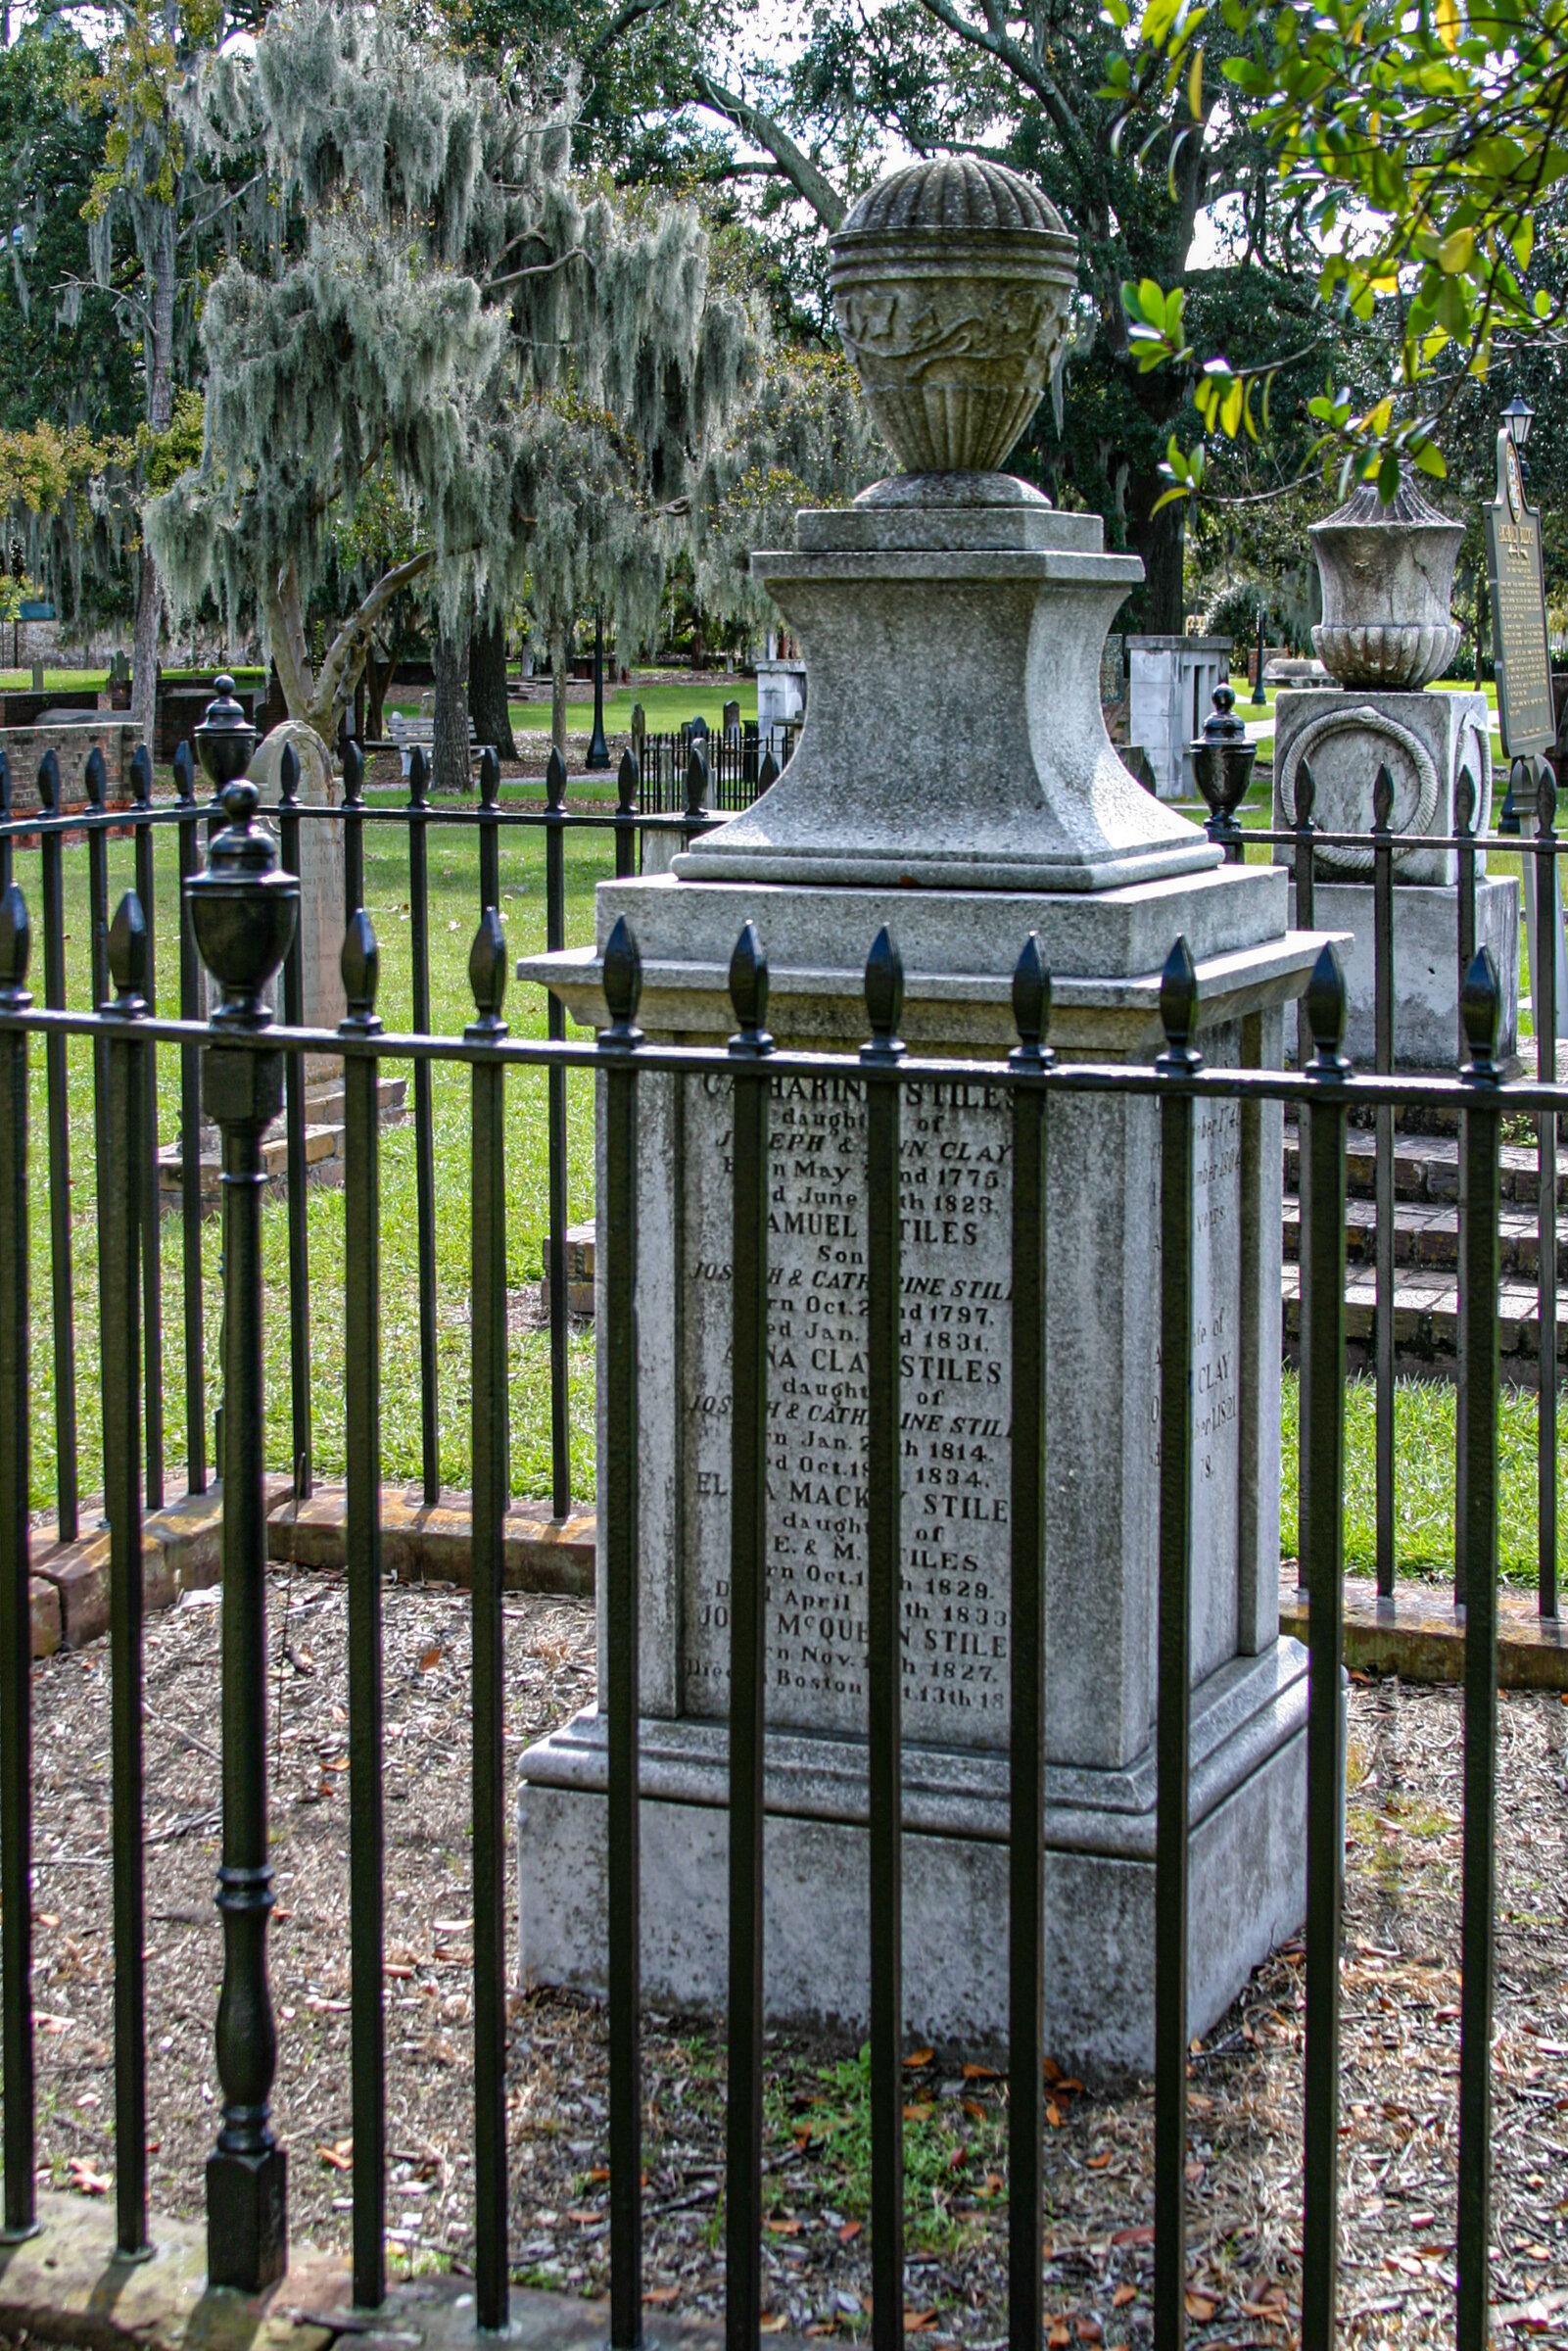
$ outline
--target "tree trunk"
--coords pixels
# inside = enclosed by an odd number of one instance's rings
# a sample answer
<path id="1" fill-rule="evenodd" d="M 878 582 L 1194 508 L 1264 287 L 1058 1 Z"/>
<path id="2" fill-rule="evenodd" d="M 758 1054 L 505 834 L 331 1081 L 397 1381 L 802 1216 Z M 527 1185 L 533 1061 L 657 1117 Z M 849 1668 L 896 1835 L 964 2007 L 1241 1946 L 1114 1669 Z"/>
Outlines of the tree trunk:
<path id="1" fill-rule="evenodd" d="M 171 420 L 173 332 L 176 249 L 174 206 L 163 206 L 157 227 L 153 251 L 152 334 L 148 339 L 145 393 L 147 420 L 153 432 L 166 432 Z M 131 719 L 139 742 L 155 747 L 158 647 L 162 614 L 162 590 L 155 561 L 144 545 L 140 557 L 133 659 Z"/>
<path id="2" fill-rule="evenodd" d="M 1131 475 L 1127 498 L 1127 536 L 1129 548 L 1143 558 L 1147 578 L 1142 593 L 1142 627 L 1143 633 L 1180 635 L 1184 629 L 1184 506 L 1179 501 L 1152 514 L 1154 504 L 1170 484 L 1157 473 Z"/>
<path id="3" fill-rule="evenodd" d="M 499 757 L 513 761 L 518 755 L 510 725 L 507 692 L 506 636 L 504 616 L 498 616 L 490 625 L 475 630 L 469 640 L 468 691 L 469 706 L 480 744 L 494 745 Z"/>
<path id="4" fill-rule="evenodd" d="M 464 677 L 468 648 L 465 635 L 453 637 L 442 632 L 436 638 L 434 661 L 435 691 L 432 789 L 438 793 L 466 794 L 471 789 L 472 777 L 469 752 L 468 704 Z"/>
<path id="5" fill-rule="evenodd" d="M 143 744 L 156 748 L 156 722 L 158 652 L 162 610 L 162 593 L 156 565 L 145 546 L 139 559 L 138 591 L 132 662 L 132 692 L 130 715 L 137 744 Z"/>
<path id="6" fill-rule="evenodd" d="M 567 706 L 568 630 L 563 626 L 552 631 L 550 639 L 551 686 L 551 736 L 554 746 L 560 750 L 564 759 L 566 753 Z"/>

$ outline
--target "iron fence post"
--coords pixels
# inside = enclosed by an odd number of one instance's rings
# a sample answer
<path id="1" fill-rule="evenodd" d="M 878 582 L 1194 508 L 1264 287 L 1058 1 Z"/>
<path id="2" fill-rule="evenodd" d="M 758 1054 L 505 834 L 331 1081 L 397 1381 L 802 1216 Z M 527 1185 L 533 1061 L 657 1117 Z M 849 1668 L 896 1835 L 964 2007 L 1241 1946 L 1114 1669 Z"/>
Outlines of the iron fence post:
<path id="1" fill-rule="evenodd" d="M 421 1417 L 421 1462 L 424 1503 L 434 1506 L 440 1499 L 440 1463 L 436 1269 L 436 1227 L 432 1075 L 429 1062 L 422 1057 L 413 1064 Z M 422 747 L 415 745 L 409 761 L 409 859 L 412 1025 L 416 1033 L 429 1033 L 431 1020 L 428 910 L 428 770 Z"/>
<path id="2" fill-rule="evenodd" d="M 1491 2052 L 1495 1996 L 1496 1759 L 1497 1721 L 1497 1502 L 1500 1077 L 1495 1058 L 1501 994 L 1490 951 L 1483 947 L 1472 960 L 1460 1002 L 1470 1055 L 1461 1069 L 1459 1345 L 1468 1373 L 1460 1395 L 1459 1457 L 1463 1469 L 1459 1544 L 1465 1581 L 1464 1722 L 1456 2326 L 1457 2351 L 1485 2351 L 1491 2329 Z"/>
<path id="3" fill-rule="evenodd" d="M 747 920 L 731 959 L 730 990 L 738 1030 L 729 1043 L 734 1062 L 732 1356 L 734 1387 L 732 1433 L 730 1614 L 731 1620 L 729 1929 L 726 2221 L 726 2351 L 756 2351 L 761 2322 L 763 2098 L 767 1430 L 768 1226 L 770 1208 L 768 975 L 766 957 L 754 925 Z"/>
<path id="4" fill-rule="evenodd" d="M 1339 1981 L 1344 1855 L 1343 1527 L 1345 1340 L 1346 1060 L 1341 1050 L 1346 1019 L 1345 986 L 1337 953 L 1330 942 L 1320 953 L 1303 1001 L 1315 1048 L 1306 1071 L 1315 1089 L 1307 1109 L 1303 1160 L 1310 1153 L 1314 1226 L 1312 1293 L 1307 1343 L 1311 1347 L 1311 1407 L 1302 1431 L 1302 1539 L 1309 1548 L 1307 1782 L 1303 2267 L 1303 2351 L 1333 2351 L 1339 2251 Z"/>
<path id="5" fill-rule="evenodd" d="M 480 913 L 489 908 L 499 908 L 499 828 L 498 816 L 499 786 L 499 758 L 493 746 L 482 747 L 479 763 L 478 792 L 479 796 Z"/>
<path id="6" fill-rule="evenodd" d="M 345 926 L 362 906 L 364 898 L 363 801 L 363 759 L 359 746 L 352 736 L 345 741 L 343 754 L 343 793 L 345 859 Z"/>
<path id="7" fill-rule="evenodd" d="M 27 1037 L 23 1029 L 0 1030 L 0 2037 L 3 2040 L 4 2221 L 0 2241 L 15 2242 L 36 2229 L 34 2062 L 31 1990 L 31 1627 L 29 1562 L 29 1307 L 27 1140 L 28 1113 Z M 23 892 L 11 882 L 0 894 L 0 1008 L 24 1012 L 33 1003 L 25 984 L 31 942 Z"/>
<path id="8" fill-rule="evenodd" d="M 1155 1894 L 1155 2331 L 1163 2351 L 1179 2351 L 1185 2337 L 1188 1953 L 1188 1847 L 1191 1690 L 1193 1235 L 1194 1104 L 1182 1081 L 1203 1066 L 1195 1045 L 1199 997 L 1197 974 L 1186 940 L 1179 937 L 1164 969 L 1159 1006 L 1166 1042 L 1155 1066 L 1171 1086 L 1160 1101 L 1162 1269 L 1161 1279 L 1157 1785 Z"/>
<path id="9" fill-rule="evenodd" d="M 1462 1004 L 1475 952 L 1476 849 L 1475 845 L 1476 785 L 1467 765 L 1462 768 L 1455 784 L 1455 830 L 1457 838 L 1458 1061 L 1462 1067 L 1469 1051 Z M 1462 1531 L 1466 1513 L 1465 1491 L 1467 1464 L 1464 1446 L 1458 1443 L 1455 1455 L 1455 1503 L 1454 1606 L 1463 1606 L 1466 1599 L 1466 1551 Z M 1464 1422 L 1469 1366 L 1463 1345 L 1458 1350 L 1455 1368 L 1456 1416 L 1460 1427 Z M 1461 1249 L 1458 1276 L 1458 1315 L 1462 1322 L 1465 1273 Z M 1517 815 L 1509 828 L 1499 819 L 1497 831 L 1520 831 Z"/>
<path id="10" fill-rule="evenodd" d="M 615 835 L 615 870 L 617 879 L 633 878 L 637 869 L 638 832 L 636 822 L 641 784 L 639 761 L 630 748 L 622 752 L 618 770 Z"/>
<path id="11" fill-rule="evenodd" d="M 261 1137 L 283 1103 L 282 1054 L 238 1041 L 271 1026 L 262 990 L 281 963 L 299 915 L 299 881 L 278 870 L 272 841 L 255 823 L 258 790 L 241 772 L 250 755 L 251 731 L 228 728 L 202 743 L 204 763 L 217 782 L 226 826 L 211 843 L 206 869 L 188 886 L 187 900 L 200 953 L 223 993 L 212 1019 L 204 1078 L 207 1110 L 221 1129 L 224 1290 L 222 1485 L 222 1858 L 217 1898 L 224 1929 L 224 1970 L 216 2032 L 217 2066 L 223 2092 L 222 2124 L 206 2171 L 210 2282 L 256 2293 L 281 2277 L 287 2264 L 286 2157 L 270 2128 L 269 2094 L 276 2065 L 276 2037 L 266 1974 L 266 1926 L 274 1895 L 267 1841 L 264 1417 L 261 1331 Z"/>

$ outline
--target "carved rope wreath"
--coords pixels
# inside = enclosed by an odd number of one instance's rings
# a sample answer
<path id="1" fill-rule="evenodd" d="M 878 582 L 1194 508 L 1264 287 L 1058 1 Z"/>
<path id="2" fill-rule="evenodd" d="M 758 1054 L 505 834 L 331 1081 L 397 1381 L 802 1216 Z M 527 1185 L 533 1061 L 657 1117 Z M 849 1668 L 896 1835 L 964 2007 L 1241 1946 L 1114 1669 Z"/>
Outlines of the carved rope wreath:
<path id="1" fill-rule="evenodd" d="M 1302 760 L 1310 759 L 1320 744 L 1336 732 L 1356 729 L 1392 742 L 1406 753 L 1416 770 L 1417 802 L 1410 821 L 1398 829 L 1401 834 L 1422 835 L 1429 830 L 1438 805 L 1439 780 L 1435 762 L 1418 737 L 1366 704 L 1356 708 L 1336 710 L 1313 722 L 1290 747 L 1280 782 L 1281 802 L 1296 822 L 1296 780 Z M 1318 851 L 1319 870 L 1370 874 L 1374 862 L 1372 848 L 1339 846 Z M 1413 848 L 1395 852 L 1395 860 L 1417 853 Z"/>

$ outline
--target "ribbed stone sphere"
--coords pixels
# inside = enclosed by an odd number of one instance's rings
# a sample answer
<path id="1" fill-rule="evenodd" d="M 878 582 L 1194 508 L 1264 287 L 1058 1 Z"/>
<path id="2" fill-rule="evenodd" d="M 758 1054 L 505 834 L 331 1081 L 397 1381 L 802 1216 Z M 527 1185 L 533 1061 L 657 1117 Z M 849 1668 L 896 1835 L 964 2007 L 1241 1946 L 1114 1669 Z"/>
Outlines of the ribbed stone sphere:
<path id="1" fill-rule="evenodd" d="M 1076 281 L 1076 242 L 1048 199 L 1019 174 L 985 160 L 963 156 L 910 166 L 881 180 L 858 202 L 832 240 L 832 283 L 840 331 L 879 427 L 909 472 L 984 471 L 998 469 L 1030 420 L 1045 390 Z"/>

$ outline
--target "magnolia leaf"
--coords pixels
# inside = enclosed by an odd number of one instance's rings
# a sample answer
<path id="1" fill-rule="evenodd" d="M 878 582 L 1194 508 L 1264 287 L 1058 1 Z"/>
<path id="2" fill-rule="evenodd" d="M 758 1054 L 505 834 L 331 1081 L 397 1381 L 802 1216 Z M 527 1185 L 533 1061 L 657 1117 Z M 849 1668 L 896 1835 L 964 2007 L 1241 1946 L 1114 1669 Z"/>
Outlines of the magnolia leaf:
<path id="1" fill-rule="evenodd" d="M 1411 451 L 1412 460 L 1419 469 L 1435 479 L 1442 480 L 1447 479 L 1447 466 L 1442 453 L 1435 443 L 1428 441 Z"/>

